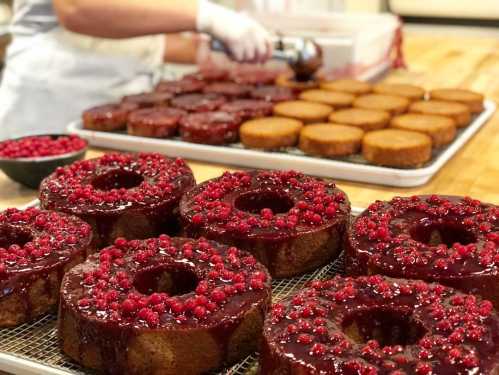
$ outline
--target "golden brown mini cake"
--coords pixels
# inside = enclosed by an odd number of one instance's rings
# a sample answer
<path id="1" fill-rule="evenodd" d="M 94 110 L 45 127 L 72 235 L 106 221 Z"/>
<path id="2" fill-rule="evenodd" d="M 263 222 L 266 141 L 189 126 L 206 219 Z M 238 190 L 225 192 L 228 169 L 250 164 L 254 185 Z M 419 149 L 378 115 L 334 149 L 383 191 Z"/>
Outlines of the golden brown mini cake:
<path id="1" fill-rule="evenodd" d="M 297 100 L 293 101 L 288 101 L 279 103 L 274 106 L 274 115 L 293 118 L 301 121 L 305 123 L 321 122 L 326 120 L 333 110 L 333 107 L 324 104 L 309 102 L 301 100 Z"/>
<path id="2" fill-rule="evenodd" d="M 385 83 L 378 83 L 373 88 L 373 92 L 377 94 L 381 94 L 399 96 L 407 98 L 411 101 L 423 99 L 425 94 L 425 90 L 418 86 L 407 84 Z"/>
<path id="3" fill-rule="evenodd" d="M 336 92 L 325 90 L 315 89 L 307 90 L 301 93 L 299 97 L 302 100 L 313 102 L 321 103 L 333 106 L 333 108 L 345 108 L 351 106 L 355 98 L 355 96 L 351 94 L 342 92 Z"/>
<path id="4" fill-rule="evenodd" d="M 354 126 L 355 126 L 365 131 L 375 130 L 385 128 L 389 124 L 390 116 L 388 112 L 377 110 L 372 110 L 356 108 L 348 108 L 350 109 L 345 109 L 334 112 L 329 116 L 329 122 Z"/>
<path id="5" fill-rule="evenodd" d="M 309 89 L 317 88 L 319 85 L 318 81 L 315 80 L 301 81 L 296 80 L 293 73 L 287 72 L 289 73 L 283 73 L 277 76 L 275 83 L 279 86 L 285 87 L 289 87 L 295 91 L 301 91 Z"/>
<path id="6" fill-rule="evenodd" d="M 278 149 L 284 147 L 294 146 L 297 142 L 300 131 L 303 126 L 302 122 L 294 119 L 279 117 L 267 117 L 251 120 L 243 123 L 240 129 L 240 137 L 241 141 L 245 146 L 250 148 L 271 149 Z"/>
<path id="7" fill-rule="evenodd" d="M 320 88 L 325 90 L 345 92 L 350 93 L 354 95 L 361 95 L 366 94 L 372 91 L 372 87 L 369 83 L 358 80 L 352 79 L 338 79 L 333 81 L 325 81 L 320 84 Z"/>
<path id="8" fill-rule="evenodd" d="M 445 101 L 449 101 L 461 103 L 467 105 L 472 113 L 478 113 L 482 111 L 484 107 L 483 106 L 484 97 L 482 94 L 474 92 L 469 90 L 459 89 L 436 89 L 430 91 L 430 99 L 440 100 Z"/>
<path id="9" fill-rule="evenodd" d="M 450 117 L 435 115 L 429 115 L 413 113 L 408 113 L 392 118 L 390 126 L 393 128 L 420 132 L 426 134 L 432 138 L 432 143 L 433 147 L 440 147 L 452 142 L 456 133 L 456 128 L 454 120 Z"/>
<path id="10" fill-rule="evenodd" d="M 330 157 L 351 155 L 359 151 L 364 133 L 361 129 L 351 126 L 327 123 L 321 124 L 313 124 L 304 127 L 300 133 L 299 148 L 307 154 Z"/>
<path id="11" fill-rule="evenodd" d="M 416 132 L 396 129 L 383 129 L 370 132 L 363 137 L 362 150 L 364 158 L 368 161 L 374 164 L 396 167 L 414 167 L 422 165 L 431 158 L 431 147 L 432 145 L 431 138 L 425 134 Z"/>
<path id="12" fill-rule="evenodd" d="M 409 112 L 426 114 L 447 116 L 452 118 L 455 122 L 458 128 L 464 127 L 468 125 L 471 119 L 471 113 L 469 109 L 466 105 L 460 103 L 454 102 L 435 100 L 429 100 L 427 101 L 420 101 L 412 103 L 409 107 Z"/>
<path id="13" fill-rule="evenodd" d="M 407 109 L 410 103 L 408 99 L 403 97 L 395 96 L 391 95 L 373 94 L 361 96 L 354 100 L 353 106 L 357 108 L 378 110 L 382 110 L 390 113 L 393 115 L 404 113 Z"/>

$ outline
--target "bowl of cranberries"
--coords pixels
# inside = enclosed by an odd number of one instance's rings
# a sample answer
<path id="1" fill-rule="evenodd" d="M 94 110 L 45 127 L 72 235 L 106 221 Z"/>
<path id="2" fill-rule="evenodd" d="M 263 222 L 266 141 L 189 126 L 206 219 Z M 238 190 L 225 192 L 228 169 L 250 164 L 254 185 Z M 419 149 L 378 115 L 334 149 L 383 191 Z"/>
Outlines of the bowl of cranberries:
<path id="1" fill-rule="evenodd" d="M 75 135 L 69 135 L 58 134 L 54 135 L 40 135 L 11 139 L 0 142 L 0 169 L 11 179 L 29 188 L 38 189 L 40 183 L 43 179 L 54 171 L 57 167 L 69 164 L 84 157 L 88 147 L 87 141 Z"/>

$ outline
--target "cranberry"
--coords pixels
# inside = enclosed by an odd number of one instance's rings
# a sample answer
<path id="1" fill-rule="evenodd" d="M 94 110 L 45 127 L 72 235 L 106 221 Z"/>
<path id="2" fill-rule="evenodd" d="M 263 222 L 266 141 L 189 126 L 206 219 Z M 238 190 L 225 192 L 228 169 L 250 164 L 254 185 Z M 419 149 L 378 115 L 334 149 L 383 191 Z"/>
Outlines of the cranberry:
<path id="1" fill-rule="evenodd" d="M 12 159 L 22 158 L 41 157 L 60 155 L 75 152 L 84 149 L 87 145 L 86 141 L 75 135 L 70 135 L 68 136 L 61 136 L 54 138 L 47 136 L 34 136 L 26 137 L 16 140 L 7 140 L 0 143 L 0 157 Z"/>

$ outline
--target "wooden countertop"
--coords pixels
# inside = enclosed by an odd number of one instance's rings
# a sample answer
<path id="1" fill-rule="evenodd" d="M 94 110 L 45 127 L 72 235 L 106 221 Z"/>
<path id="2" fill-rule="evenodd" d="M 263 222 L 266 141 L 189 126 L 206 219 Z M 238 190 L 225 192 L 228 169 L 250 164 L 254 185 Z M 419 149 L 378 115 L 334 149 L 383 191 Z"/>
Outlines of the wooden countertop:
<path id="1" fill-rule="evenodd" d="M 499 39 L 486 37 L 464 37 L 444 35 L 420 35 L 416 32 L 411 32 L 405 39 L 404 50 L 409 67 L 408 71 L 394 71 L 388 75 L 387 81 L 418 84 L 428 89 L 440 87 L 456 87 L 467 88 L 484 93 L 486 97 L 499 103 Z M 499 111 L 489 122 L 454 156 L 430 182 L 423 186 L 414 188 L 396 188 L 367 184 L 338 181 L 339 187 L 345 190 L 355 206 L 364 207 L 376 199 L 389 199 L 395 195 L 406 195 L 436 193 L 441 194 L 469 195 L 491 203 L 499 204 Z M 0 209 L 24 204 L 37 197 L 36 191 L 26 189 L 11 181 L 0 172 Z M 225 170 L 238 168 L 197 162 L 190 163 L 198 182 L 220 175 Z M 102 150 L 93 149 L 88 153 L 88 157 L 94 157 L 102 154 Z"/>

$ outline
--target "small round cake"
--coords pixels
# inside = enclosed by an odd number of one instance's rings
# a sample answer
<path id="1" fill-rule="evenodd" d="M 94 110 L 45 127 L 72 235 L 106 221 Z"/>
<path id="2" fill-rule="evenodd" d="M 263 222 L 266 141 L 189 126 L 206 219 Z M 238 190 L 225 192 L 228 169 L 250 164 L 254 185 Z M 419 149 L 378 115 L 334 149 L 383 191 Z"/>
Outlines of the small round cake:
<path id="1" fill-rule="evenodd" d="M 193 80 L 191 79 L 207 82 L 212 82 L 223 81 L 229 78 L 230 73 L 228 70 L 218 67 L 211 67 L 209 68 L 202 68 L 196 72 L 188 74 L 183 77 L 184 80 Z"/>
<path id="2" fill-rule="evenodd" d="M 282 73 L 277 76 L 275 82 L 278 86 L 285 87 L 292 89 L 293 91 L 298 92 L 305 90 L 316 88 L 319 86 L 319 82 L 314 79 L 302 81 L 295 78 L 294 73 L 288 72 L 286 73 Z"/>
<path id="3" fill-rule="evenodd" d="M 270 116 L 273 112 L 273 105 L 267 101 L 262 100 L 246 99 L 240 99 L 229 102 L 221 106 L 220 110 L 228 113 L 232 113 L 238 115 L 242 120 L 246 120 L 268 116 Z"/>
<path id="4" fill-rule="evenodd" d="M 425 94 L 425 90 L 421 87 L 409 84 L 384 83 L 380 83 L 373 86 L 373 93 L 379 94 L 404 97 L 411 101 L 420 100 L 424 98 Z"/>
<path id="5" fill-rule="evenodd" d="M 187 115 L 187 112 L 176 108 L 160 107 L 156 107 L 154 108 L 147 108 L 135 111 L 131 113 L 128 119 L 127 130 L 129 134 L 137 136 L 161 138 L 167 138 L 175 135 L 180 121 L 183 116 Z"/>
<path id="6" fill-rule="evenodd" d="M 363 95 L 368 93 L 372 91 L 372 87 L 369 83 L 353 79 L 337 79 L 337 80 L 321 82 L 320 88 L 326 90 L 343 92 L 348 93 L 355 95 Z"/>
<path id="7" fill-rule="evenodd" d="M 314 89 L 312 90 L 307 90 L 302 92 L 298 97 L 302 100 L 326 104 L 331 106 L 336 109 L 339 108 L 346 108 L 351 106 L 356 96 L 348 93 L 330 91 L 324 90 Z"/>
<path id="8" fill-rule="evenodd" d="M 167 81 L 163 81 L 159 82 L 154 91 L 161 92 L 167 92 L 176 95 L 195 93 L 201 92 L 206 85 L 206 83 L 202 81 L 197 79 L 192 79 L 186 78 L 184 79 Z"/>
<path id="9" fill-rule="evenodd" d="M 233 82 L 214 82 L 209 84 L 205 87 L 203 91 L 204 93 L 215 94 L 221 95 L 228 98 L 243 98 L 248 96 L 253 86 L 240 84 Z"/>
<path id="10" fill-rule="evenodd" d="M 84 129 L 102 131 L 114 131 L 126 129 L 127 119 L 130 112 L 138 108 L 138 106 L 132 103 L 127 103 L 127 105 L 115 104 L 107 104 L 94 107 L 84 111 L 82 115 L 82 120 Z"/>
<path id="11" fill-rule="evenodd" d="M 447 101 L 427 100 L 429 101 L 420 101 L 412 103 L 409 108 L 409 112 L 433 115 L 438 115 L 450 117 L 454 120 L 457 127 L 459 128 L 466 127 L 471 120 L 471 113 L 468 106 L 460 103 Z"/>
<path id="12" fill-rule="evenodd" d="M 250 96 L 255 99 L 268 101 L 269 102 L 276 103 L 278 102 L 294 100 L 296 96 L 291 88 L 278 86 L 267 85 L 265 86 L 261 86 L 256 88 L 251 91 Z"/>
<path id="13" fill-rule="evenodd" d="M 395 277 L 401 277 L 436 281 L 456 288 L 468 293 L 478 294 L 494 302 L 495 306 L 499 308 L 499 293 L 496 286 L 499 281 L 499 207 L 469 198 L 442 196 L 427 196 L 397 197 L 388 202 L 378 201 L 374 203 L 355 220 L 348 234 L 346 255 L 347 271 L 354 275 L 380 273 Z"/>
<path id="14" fill-rule="evenodd" d="M 407 109 L 409 105 L 409 100 L 403 97 L 390 95 L 374 94 L 360 96 L 354 100 L 353 105 L 354 107 L 358 108 L 374 110 L 380 110 L 388 112 L 394 115 L 404 113 Z"/>
<path id="15" fill-rule="evenodd" d="M 62 351 L 76 362 L 100 372 L 120 374 L 196 374 L 207 373 L 238 361 L 255 351 L 260 338 L 265 314 L 270 304 L 271 290 L 270 277 L 266 269 L 247 252 L 209 241 L 170 237 L 163 235 L 158 238 L 128 241 L 118 238 L 115 244 L 90 257 L 86 262 L 77 266 L 65 275 L 61 288 L 58 327 L 59 341 Z"/>
<path id="16" fill-rule="evenodd" d="M 369 132 L 364 136 L 362 144 L 362 153 L 364 158 L 368 161 L 374 164 L 395 167 L 416 167 L 420 166 L 431 159 L 432 141 L 428 135 L 412 131 L 396 129 L 384 129 Z"/>
<path id="17" fill-rule="evenodd" d="M 226 100 L 223 96 L 216 94 L 208 94 L 205 93 L 201 94 L 189 94 L 181 95 L 176 97 L 171 100 L 171 106 L 190 112 L 209 112 L 218 110 L 225 102 L 226 104 Z"/>
<path id="18" fill-rule="evenodd" d="M 350 204 L 346 195 L 333 184 L 292 171 L 250 171 L 232 173 L 226 172 L 220 177 L 203 183 L 187 192 L 182 198 L 180 208 L 185 235 L 195 238 L 202 236 L 209 238 L 247 250 L 266 266 L 274 277 L 289 277 L 310 271 L 335 259 L 341 250 L 342 239 L 350 214 Z"/>
<path id="19" fill-rule="evenodd" d="M 299 148 L 307 154 L 312 155 L 329 157 L 344 156 L 354 154 L 359 152 L 364 132 L 360 129 L 356 127 L 329 123 L 330 124 L 312 124 L 304 127 L 300 133 Z"/>
<path id="20" fill-rule="evenodd" d="M 273 150 L 293 146 L 297 144 L 300 131 L 303 127 L 303 123 L 294 119 L 279 117 L 266 117 L 247 121 L 243 123 L 240 129 L 240 135 L 241 141 L 245 147 L 251 148 Z"/>
<path id="21" fill-rule="evenodd" d="M 357 127 L 365 131 L 377 130 L 387 127 L 390 120 L 390 116 L 388 112 L 378 110 L 374 110 L 355 108 L 349 108 L 333 112 L 329 117 L 329 121 L 333 123 L 349 125 Z"/>
<path id="22" fill-rule="evenodd" d="M 274 105 L 274 115 L 293 118 L 301 121 L 305 123 L 310 123 L 327 121 L 327 119 L 333 110 L 333 107 L 325 104 L 303 101 L 305 100 L 297 100 L 293 101 L 289 101 L 278 103 Z"/>
<path id="23" fill-rule="evenodd" d="M 480 113 L 484 108 L 483 102 L 485 97 L 481 94 L 469 90 L 459 89 L 436 89 L 430 91 L 429 95 L 431 100 L 436 100 L 456 102 L 461 103 L 465 105 L 469 108 L 472 113 Z"/>
<path id="24" fill-rule="evenodd" d="M 252 67 L 247 67 L 236 69 L 232 72 L 231 76 L 231 80 L 239 84 L 256 86 L 273 84 L 275 80 L 279 73 L 275 70 L 266 68 L 262 68 L 251 66 Z"/>
<path id="25" fill-rule="evenodd" d="M 428 115 L 412 113 L 408 113 L 392 118 L 390 126 L 393 128 L 420 132 L 426 134 L 432 138 L 432 143 L 433 147 L 441 147 L 448 144 L 454 140 L 456 133 L 456 129 L 454 120 L 448 117 L 436 115 Z"/>
<path id="26" fill-rule="evenodd" d="M 182 139 L 187 142 L 199 143 L 204 144 L 219 145 L 237 142 L 239 135 L 239 130 L 242 120 L 238 115 L 220 111 L 214 112 L 207 112 L 190 114 L 182 118 L 180 122 L 179 132 Z"/>
<path id="27" fill-rule="evenodd" d="M 75 215 L 81 218 L 93 227 L 95 247 L 99 249 L 111 243 L 118 237 L 125 237 L 130 239 L 151 237 L 170 232 L 177 227 L 178 205 L 181 195 L 195 183 L 192 171 L 182 159 L 173 160 L 159 154 L 149 153 L 129 154 L 111 153 L 98 158 L 76 162 L 68 166 L 59 168 L 41 183 L 40 192 L 40 203 L 43 208 Z"/>
<path id="28" fill-rule="evenodd" d="M 54 310 L 59 300 L 58 295 L 63 274 L 75 265 L 83 261 L 89 253 L 93 252 L 90 246 L 92 238 L 92 232 L 90 226 L 79 219 L 65 214 L 31 208 L 24 210 L 12 209 L 0 212 L 0 327 L 9 327 L 28 322 L 43 314 Z"/>
<path id="29" fill-rule="evenodd" d="M 376 275 L 357 279 L 337 277 L 323 281 L 312 281 L 309 286 L 275 304 L 265 321 L 263 346 L 260 351 L 260 370 L 262 374 L 271 375 L 335 374 L 339 375 L 370 374 L 404 375 L 497 374 L 499 370 L 499 317 L 490 302 L 439 284 L 420 281 L 388 278 Z"/>
<path id="30" fill-rule="evenodd" d="M 157 106 L 167 106 L 173 95 L 172 93 L 166 91 L 164 92 L 158 92 L 144 93 L 132 95 L 125 96 L 122 100 L 123 104 L 129 103 L 136 104 L 140 108 L 147 108 Z"/>

